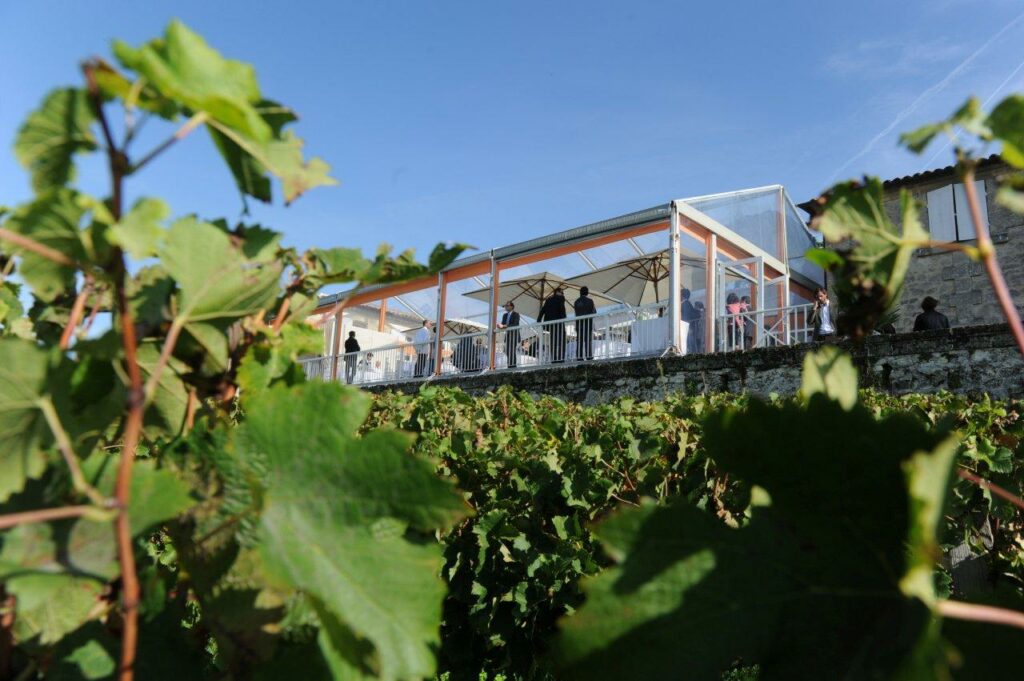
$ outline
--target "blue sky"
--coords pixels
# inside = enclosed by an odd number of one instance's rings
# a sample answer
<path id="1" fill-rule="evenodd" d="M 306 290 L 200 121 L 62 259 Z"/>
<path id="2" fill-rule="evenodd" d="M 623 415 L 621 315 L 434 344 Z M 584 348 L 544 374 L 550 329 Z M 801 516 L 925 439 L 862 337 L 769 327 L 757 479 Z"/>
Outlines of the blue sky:
<path id="1" fill-rule="evenodd" d="M 111 37 L 139 43 L 160 33 L 169 19 L 178 16 L 227 56 L 255 62 L 264 94 L 294 107 L 303 116 L 295 131 L 307 141 L 306 151 L 328 160 L 341 186 L 314 190 L 291 207 L 252 205 L 250 218 L 281 230 L 298 247 L 344 245 L 373 249 L 382 241 L 424 252 L 440 240 L 459 240 L 487 249 L 683 197 L 782 182 L 798 203 L 837 180 L 867 172 L 891 177 L 949 163 L 949 155 L 916 157 L 896 147 L 897 133 L 948 114 L 971 92 L 986 100 L 1024 87 L 1024 4 L 1017 0 L 943 0 L 845 3 L 744 1 L 701 3 L 667 2 L 314 2 L 260 3 L 231 0 L 152 2 L 8 0 L 0 8 L 0 135 L 7 146 L 0 156 L 0 204 L 12 205 L 30 196 L 28 180 L 9 150 L 19 123 L 52 86 L 79 82 L 77 60 L 92 54 L 108 55 Z M 156 194 L 169 202 L 174 212 L 239 218 L 239 197 L 205 134 L 191 136 L 129 182 L 129 198 Z M 80 187 L 102 194 L 103 168 L 95 161 L 82 165 Z M 139 147 L 154 144 L 170 131 L 153 121 Z"/>

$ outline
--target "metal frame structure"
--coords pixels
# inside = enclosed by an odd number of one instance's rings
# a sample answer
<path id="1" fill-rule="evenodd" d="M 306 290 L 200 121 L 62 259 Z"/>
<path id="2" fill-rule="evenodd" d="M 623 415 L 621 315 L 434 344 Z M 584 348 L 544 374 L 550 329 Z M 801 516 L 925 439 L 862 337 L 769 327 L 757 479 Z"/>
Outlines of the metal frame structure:
<path id="1" fill-rule="evenodd" d="M 345 307 L 375 303 L 380 305 L 379 329 L 383 331 L 388 299 L 396 298 L 401 305 L 412 308 L 401 296 L 436 288 L 434 321 L 437 331 L 432 347 L 435 375 L 440 375 L 445 347 L 444 325 L 449 301 L 448 290 L 453 283 L 469 279 L 492 289 L 487 306 L 487 330 L 468 334 L 487 342 L 487 370 L 495 370 L 496 325 L 500 317 L 497 293 L 504 275 L 512 269 L 575 253 L 590 270 L 600 269 L 583 251 L 622 241 L 639 254 L 648 254 L 637 242 L 648 235 L 666 233 L 669 253 L 669 289 L 667 316 L 679 321 L 681 312 L 682 237 L 703 243 L 708 317 L 702 342 L 705 348 L 716 348 L 716 332 L 723 267 L 754 280 L 757 311 L 765 311 L 764 291 L 767 285 L 778 285 L 779 298 L 772 310 L 788 307 L 791 292 L 809 300 L 815 286 L 822 284 L 788 267 L 790 258 L 785 211 L 794 207 L 780 184 L 765 187 L 680 199 L 644 210 L 466 257 L 458 260 L 438 274 L 398 284 L 375 286 L 322 298 L 314 313 L 322 321 L 324 312 L 336 310 L 333 321 L 333 340 L 327 344 L 330 356 L 330 378 L 338 379 L 342 321 Z M 773 196 L 776 216 L 775 253 L 768 252 L 725 224 L 690 204 Z M 681 324 L 671 324 L 671 344 L 664 350 L 684 354 Z M 787 323 L 784 338 L 790 339 Z"/>

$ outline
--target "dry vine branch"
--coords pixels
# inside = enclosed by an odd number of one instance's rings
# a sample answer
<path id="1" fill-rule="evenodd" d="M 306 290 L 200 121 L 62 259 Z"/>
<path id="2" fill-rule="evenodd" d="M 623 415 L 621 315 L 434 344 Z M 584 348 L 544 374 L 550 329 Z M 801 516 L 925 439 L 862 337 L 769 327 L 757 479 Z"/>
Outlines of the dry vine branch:
<path id="1" fill-rule="evenodd" d="M 95 506 L 87 505 L 76 505 L 8 514 L 0 517 L 0 530 L 6 529 L 24 524 L 49 521 L 83 516 L 90 512 L 98 510 Z"/>
<path id="2" fill-rule="evenodd" d="M 957 473 L 959 477 L 974 483 L 981 487 L 990 491 L 1024 510 L 1024 500 L 1001 487 L 963 469 L 959 469 Z"/>
<path id="3" fill-rule="evenodd" d="M 63 253 L 22 235 L 11 231 L 5 228 L 0 228 L 0 239 L 7 241 L 17 246 L 55 262 L 60 265 L 72 268 L 77 268 L 78 264 Z"/>
<path id="4" fill-rule="evenodd" d="M 1024 326 L 1016 308 L 998 261 L 995 249 L 992 243 L 987 225 L 982 218 L 978 199 L 974 184 L 974 166 L 972 162 L 966 166 L 962 178 L 971 215 L 976 231 L 978 248 L 1002 311 L 1007 320 L 1021 353 L 1024 354 Z"/>
<path id="5" fill-rule="evenodd" d="M 947 618 L 981 622 L 1011 626 L 1024 629 L 1024 613 L 998 607 L 947 600 L 940 600 L 936 605 L 937 612 Z"/>
<path id="6" fill-rule="evenodd" d="M 80 467 L 69 438 L 60 421 L 59 417 L 51 399 L 48 396 L 39 401 L 38 405 L 57 443 L 59 449 L 70 471 L 74 488 L 83 493 L 96 505 L 100 507 L 105 507 L 109 506 L 108 500 L 97 490 L 88 483 Z"/>
<path id="7" fill-rule="evenodd" d="M 129 381 L 128 410 L 114 496 L 118 512 L 114 521 L 115 533 L 122 583 L 122 609 L 123 621 L 122 646 L 118 676 L 121 681 L 133 681 L 138 634 L 138 610 L 140 590 L 136 569 L 128 510 L 129 506 L 132 469 L 142 430 L 145 402 L 141 371 L 138 361 L 134 321 L 126 289 L 127 272 L 123 251 L 116 249 L 112 270 L 116 311 L 119 319 Z M 115 220 L 120 220 L 122 213 L 123 180 L 130 168 L 125 154 L 115 146 L 106 117 L 102 99 L 95 77 L 96 65 L 94 61 L 83 66 L 89 96 L 106 140 L 112 188 L 110 211 Z"/>
<path id="8" fill-rule="evenodd" d="M 69 320 L 64 330 L 60 339 L 59 346 L 61 350 L 67 350 L 70 344 L 70 340 L 82 317 L 88 296 L 94 291 L 94 284 L 91 277 L 87 277 L 84 285 L 75 300 L 71 310 Z"/>

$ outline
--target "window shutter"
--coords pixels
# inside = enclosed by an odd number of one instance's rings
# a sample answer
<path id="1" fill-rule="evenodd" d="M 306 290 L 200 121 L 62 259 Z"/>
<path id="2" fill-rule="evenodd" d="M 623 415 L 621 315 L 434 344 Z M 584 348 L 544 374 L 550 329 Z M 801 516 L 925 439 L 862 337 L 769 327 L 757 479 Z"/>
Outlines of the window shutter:
<path id="1" fill-rule="evenodd" d="M 959 240 L 968 240 L 976 238 L 976 232 L 967 199 L 964 185 L 959 183 L 953 186 L 956 211 L 956 220 Z M 981 218 L 986 226 L 988 225 L 987 206 L 984 181 L 977 179 L 974 183 L 979 202 Z"/>
<path id="2" fill-rule="evenodd" d="M 952 186 L 945 186 L 927 193 L 927 201 L 929 229 L 932 241 L 938 241 L 951 242 L 956 240 L 956 227 L 953 190 Z"/>

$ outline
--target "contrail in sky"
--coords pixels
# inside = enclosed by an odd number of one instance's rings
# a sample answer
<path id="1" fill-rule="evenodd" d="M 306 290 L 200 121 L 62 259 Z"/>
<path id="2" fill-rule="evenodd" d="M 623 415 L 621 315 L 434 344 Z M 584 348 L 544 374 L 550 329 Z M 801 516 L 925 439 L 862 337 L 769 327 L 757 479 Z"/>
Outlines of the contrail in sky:
<path id="1" fill-rule="evenodd" d="M 831 181 L 857 160 L 869 153 L 877 143 L 889 134 L 906 119 L 924 102 L 944 89 L 986 50 L 995 42 L 1020 22 L 1024 17 L 1023 12 L 1000 30 L 964 60 L 942 79 L 924 91 L 907 107 L 897 114 L 893 121 L 871 139 L 864 148 L 845 162 L 832 174 Z"/>
<path id="2" fill-rule="evenodd" d="M 981 108 L 986 109 L 991 102 L 996 96 L 1024 67 L 1024 61 L 1022 61 L 992 92 L 986 100 L 982 103 Z M 952 140 L 946 139 L 942 145 L 928 160 L 922 167 L 919 172 L 922 172 L 930 167 L 937 157 L 951 146 Z"/>

